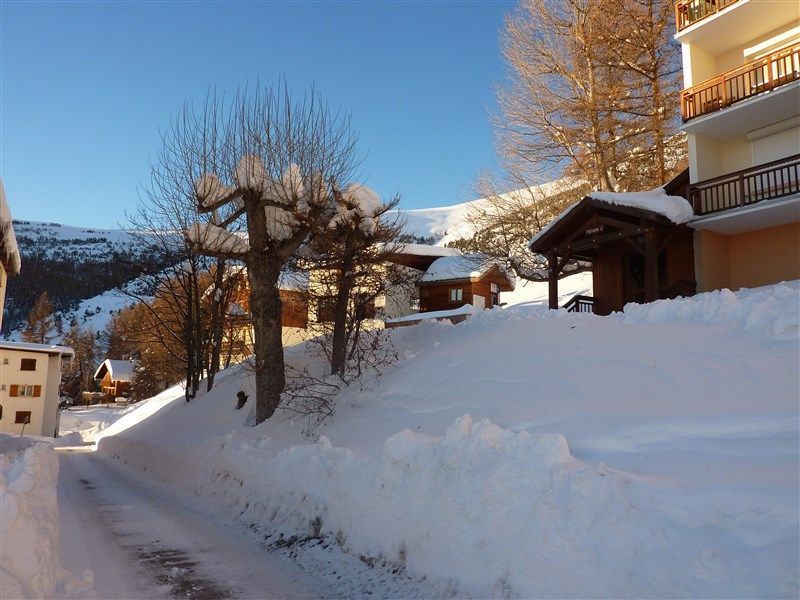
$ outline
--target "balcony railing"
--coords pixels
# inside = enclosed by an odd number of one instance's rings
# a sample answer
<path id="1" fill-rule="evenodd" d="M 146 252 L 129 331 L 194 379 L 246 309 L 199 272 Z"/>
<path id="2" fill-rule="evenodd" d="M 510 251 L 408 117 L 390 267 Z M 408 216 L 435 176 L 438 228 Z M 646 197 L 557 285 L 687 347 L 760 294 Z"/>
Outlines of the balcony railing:
<path id="1" fill-rule="evenodd" d="M 675 3 L 676 23 L 676 30 L 679 31 L 720 11 L 739 0 L 681 0 Z"/>
<path id="2" fill-rule="evenodd" d="M 682 91 L 682 115 L 684 123 L 699 116 L 720 110 L 733 104 L 794 81 L 800 80 L 800 44 L 774 52 L 766 57 L 738 68 Z"/>
<path id="3" fill-rule="evenodd" d="M 688 199 L 692 206 L 696 215 L 701 215 L 738 207 L 793 194 L 800 193 L 800 153 L 783 159 L 690 185 L 688 189 Z"/>
<path id="4" fill-rule="evenodd" d="M 594 313 L 594 297 L 582 295 L 578 294 L 571 299 L 562 307 L 568 311 L 566 312 L 589 313 Z"/>

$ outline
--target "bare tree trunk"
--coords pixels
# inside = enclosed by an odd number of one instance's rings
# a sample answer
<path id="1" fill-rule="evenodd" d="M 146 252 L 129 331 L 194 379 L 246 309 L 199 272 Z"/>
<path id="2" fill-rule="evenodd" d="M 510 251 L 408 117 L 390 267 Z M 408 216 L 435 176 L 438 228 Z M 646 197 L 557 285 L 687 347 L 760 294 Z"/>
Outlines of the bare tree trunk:
<path id="1" fill-rule="evenodd" d="M 336 300 L 334 318 L 334 326 L 332 338 L 331 361 L 331 374 L 344 378 L 345 372 L 347 340 L 347 326 L 348 304 L 353 286 L 351 271 L 352 267 L 350 259 L 345 259 L 342 264 L 337 279 L 338 286 Z"/>
<path id="2" fill-rule="evenodd" d="M 211 390 L 213 386 L 216 373 L 220 370 L 221 354 L 223 336 L 224 314 L 224 304 L 221 297 L 225 276 L 225 260 L 218 260 L 214 283 L 214 295 L 212 299 L 211 318 L 211 339 L 210 358 L 207 376 L 207 391 Z"/>
<path id="3" fill-rule="evenodd" d="M 256 425 L 272 416 L 277 408 L 285 385 L 285 375 L 282 336 L 282 306 L 279 290 L 279 280 L 282 262 L 273 255 L 264 251 L 250 250 L 247 270 L 250 287 L 250 306 L 254 329 L 254 347 L 256 391 Z M 255 216 L 248 221 L 252 249 L 263 248 L 266 244 L 265 236 L 266 226 L 258 221 L 265 219 L 263 211 L 254 211 Z"/>

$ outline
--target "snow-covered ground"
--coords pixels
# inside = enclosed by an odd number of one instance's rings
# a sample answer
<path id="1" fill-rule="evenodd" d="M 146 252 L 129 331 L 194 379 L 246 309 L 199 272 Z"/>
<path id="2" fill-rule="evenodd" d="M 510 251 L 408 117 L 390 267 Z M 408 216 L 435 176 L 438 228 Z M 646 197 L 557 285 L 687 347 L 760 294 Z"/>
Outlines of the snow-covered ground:
<path id="1" fill-rule="evenodd" d="M 88 573 L 82 581 L 63 568 L 59 561 L 59 525 L 56 486 L 58 474 L 58 461 L 52 444 L 29 438 L 0 434 L 0 564 L 0 597 L 5 599 L 28 598 L 63 598 L 92 596 L 91 578 Z"/>
<path id="2" fill-rule="evenodd" d="M 63 445 L 58 442 L 65 438 L 70 442 L 95 442 L 99 433 L 123 417 L 131 413 L 142 409 L 146 412 L 149 399 L 126 407 L 101 404 L 86 407 L 74 406 L 60 412 L 59 432 L 60 436 L 57 440 L 57 445 Z"/>
<path id="3" fill-rule="evenodd" d="M 541 305 L 527 304 L 479 313 L 463 324 L 431 323 L 391 331 L 401 361 L 375 385 L 340 393 L 335 418 L 309 438 L 302 433 L 307 423 L 282 412 L 259 427 L 247 427 L 248 410 L 234 411 L 237 390 L 254 397 L 252 378 L 243 368 L 223 372 L 215 389 L 187 404 L 179 388 L 168 390 L 101 431 L 98 451 L 200 497 L 235 518 L 266 544 L 290 547 L 301 562 L 323 545 L 374 567 L 376 575 L 394 569 L 427 582 L 439 595 L 537 597 L 797 597 L 799 589 L 798 482 L 800 442 L 798 438 L 800 283 L 791 283 L 735 293 L 724 291 L 627 308 L 626 313 L 602 317 L 544 310 Z M 289 350 L 288 361 L 303 362 L 302 345 Z"/>

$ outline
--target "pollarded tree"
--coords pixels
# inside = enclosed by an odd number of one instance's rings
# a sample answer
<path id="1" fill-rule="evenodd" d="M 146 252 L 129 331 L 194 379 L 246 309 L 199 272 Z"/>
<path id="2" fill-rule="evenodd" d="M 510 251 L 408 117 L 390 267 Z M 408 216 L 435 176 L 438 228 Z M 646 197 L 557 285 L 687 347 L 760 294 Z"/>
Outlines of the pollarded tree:
<path id="1" fill-rule="evenodd" d="M 332 112 L 317 92 L 311 91 L 296 100 L 282 84 L 252 91 L 241 91 L 229 103 L 211 94 L 201 111 L 187 105 L 165 137 L 165 149 L 161 158 L 165 173 L 182 176 L 178 186 L 187 184 L 182 175 L 191 174 L 198 214 L 206 216 L 187 229 L 186 237 L 196 251 L 214 257 L 242 262 L 247 266 L 251 311 L 254 327 L 254 365 L 256 388 L 256 424 L 266 420 L 278 407 L 285 382 L 281 318 L 282 310 L 278 284 L 281 271 L 303 245 L 332 217 L 335 201 L 332 190 L 346 186 L 358 161 L 355 152 L 356 137 L 351 129 L 349 115 Z"/>
<path id="2" fill-rule="evenodd" d="M 329 301 L 332 320 L 324 320 L 319 324 L 329 327 L 318 341 L 330 362 L 331 373 L 346 382 L 346 362 L 355 356 L 363 322 L 374 317 L 376 299 L 390 287 L 412 286 L 407 269 L 391 263 L 390 256 L 398 250 L 402 224 L 396 212 L 389 216 L 399 202 L 399 197 L 383 204 L 375 191 L 363 185 L 351 185 L 341 190 L 335 190 L 336 213 L 327 223 L 326 229 L 314 238 L 308 253 L 318 284 L 309 291 L 312 305 Z"/>
<path id="3" fill-rule="evenodd" d="M 40 294 L 29 314 L 27 324 L 23 330 L 21 336 L 23 341 L 31 343 L 47 344 L 53 339 L 55 326 L 54 310 L 53 305 L 46 290 Z"/>

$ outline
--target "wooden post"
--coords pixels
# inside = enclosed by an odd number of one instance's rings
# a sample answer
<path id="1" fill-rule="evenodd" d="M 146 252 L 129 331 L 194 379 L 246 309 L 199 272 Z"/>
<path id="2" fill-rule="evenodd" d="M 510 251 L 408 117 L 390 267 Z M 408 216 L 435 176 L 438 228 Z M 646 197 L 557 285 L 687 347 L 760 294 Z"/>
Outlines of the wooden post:
<path id="1" fill-rule="evenodd" d="M 549 309 L 559 309 L 558 302 L 558 259 L 557 254 L 552 250 L 548 255 L 548 267 L 549 301 Z"/>
<path id="2" fill-rule="evenodd" d="M 645 302 L 651 302 L 657 300 L 659 296 L 658 257 L 658 235 L 656 230 L 650 225 L 645 232 L 645 263 L 644 268 L 645 290 Z"/>

